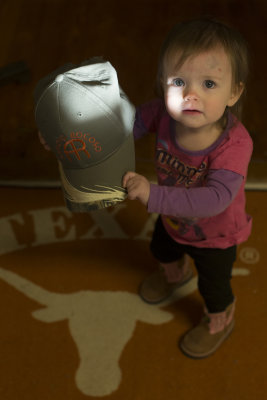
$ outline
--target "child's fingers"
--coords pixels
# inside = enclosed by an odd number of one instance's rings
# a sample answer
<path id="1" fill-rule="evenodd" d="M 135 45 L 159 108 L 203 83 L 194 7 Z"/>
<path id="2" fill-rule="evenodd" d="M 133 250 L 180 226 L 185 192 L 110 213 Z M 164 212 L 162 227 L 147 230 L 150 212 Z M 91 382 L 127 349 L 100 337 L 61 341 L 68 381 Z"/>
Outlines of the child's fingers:
<path id="1" fill-rule="evenodd" d="M 40 131 L 38 131 L 38 134 L 40 142 L 44 147 L 45 149 L 50 151 L 51 149 L 48 144 L 47 144 Z"/>
<path id="2" fill-rule="evenodd" d="M 135 172 L 130 171 L 126 173 L 123 177 L 122 185 L 125 189 L 127 186 L 128 181 L 137 175 Z"/>

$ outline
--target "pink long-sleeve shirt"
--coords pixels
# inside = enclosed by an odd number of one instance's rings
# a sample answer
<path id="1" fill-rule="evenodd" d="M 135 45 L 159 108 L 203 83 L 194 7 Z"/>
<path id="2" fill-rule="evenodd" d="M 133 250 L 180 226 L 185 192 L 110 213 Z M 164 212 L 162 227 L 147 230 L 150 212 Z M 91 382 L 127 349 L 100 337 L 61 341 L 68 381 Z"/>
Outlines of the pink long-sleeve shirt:
<path id="1" fill-rule="evenodd" d="M 189 151 L 180 147 L 177 143 L 175 137 L 175 121 L 169 116 L 161 99 L 157 99 L 138 108 L 137 109 L 134 130 L 134 135 L 137 140 L 148 132 L 156 132 L 155 165 L 159 184 L 151 184 L 148 211 L 160 214 L 165 228 L 172 238 L 178 242 L 196 247 L 225 248 L 246 241 L 251 231 L 252 220 L 245 210 L 245 184 L 248 165 L 251 157 L 253 146 L 250 136 L 245 128 L 232 114 L 228 113 L 228 125 L 217 141 L 205 150 L 197 151 Z"/>

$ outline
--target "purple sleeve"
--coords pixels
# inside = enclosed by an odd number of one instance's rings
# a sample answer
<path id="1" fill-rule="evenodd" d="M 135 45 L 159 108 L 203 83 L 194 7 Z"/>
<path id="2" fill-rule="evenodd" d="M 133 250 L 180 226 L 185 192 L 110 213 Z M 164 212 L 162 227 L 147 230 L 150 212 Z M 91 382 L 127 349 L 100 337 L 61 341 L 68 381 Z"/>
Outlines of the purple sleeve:
<path id="1" fill-rule="evenodd" d="M 144 124 L 141 114 L 140 108 L 137 108 L 136 111 L 135 120 L 133 129 L 134 139 L 136 140 L 140 138 L 146 134 L 147 132 L 147 130 Z"/>
<path id="2" fill-rule="evenodd" d="M 135 140 L 140 138 L 147 133 L 152 133 L 156 132 L 159 120 L 161 116 L 164 109 L 164 102 L 160 99 L 155 99 L 147 103 L 140 106 L 136 109 L 135 121 L 133 131 Z"/>
<path id="3" fill-rule="evenodd" d="M 235 197 L 241 187 L 244 177 L 232 171 L 220 169 L 222 170 L 214 170 L 210 171 L 207 177 L 207 181 L 206 186 L 193 188 L 184 188 L 164 186 L 160 186 L 152 183 L 148 205 L 148 211 L 171 216 L 190 218 L 196 217 L 201 218 L 210 217 L 218 214 L 222 212 L 228 207 Z"/>

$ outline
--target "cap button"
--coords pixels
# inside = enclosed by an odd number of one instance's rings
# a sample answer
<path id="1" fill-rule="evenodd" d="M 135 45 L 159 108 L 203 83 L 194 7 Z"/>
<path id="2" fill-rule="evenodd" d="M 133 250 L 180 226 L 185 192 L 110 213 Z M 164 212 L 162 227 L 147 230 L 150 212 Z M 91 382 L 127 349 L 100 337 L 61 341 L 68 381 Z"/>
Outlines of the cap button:
<path id="1" fill-rule="evenodd" d="M 64 79 L 64 76 L 65 75 L 62 74 L 58 75 L 55 79 L 55 81 L 59 83 L 60 82 Z"/>

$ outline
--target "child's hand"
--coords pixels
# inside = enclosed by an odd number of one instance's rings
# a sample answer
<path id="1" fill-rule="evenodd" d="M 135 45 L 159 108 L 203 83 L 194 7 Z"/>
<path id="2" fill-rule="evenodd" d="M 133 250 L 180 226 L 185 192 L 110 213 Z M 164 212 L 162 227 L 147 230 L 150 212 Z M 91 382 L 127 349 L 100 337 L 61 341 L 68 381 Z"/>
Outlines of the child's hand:
<path id="1" fill-rule="evenodd" d="M 38 133 L 39 139 L 41 143 L 44 147 L 46 150 L 51 151 L 51 149 L 48 144 L 47 144 L 45 140 L 41 134 L 39 130 Z"/>
<path id="2" fill-rule="evenodd" d="M 126 188 L 128 192 L 128 198 L 131 200 L 139 200 L 143 205 L 147 206 L 150 193 L 150 183 L 145 177 L 134 172 L 128 172 L 124 175 L 122 184 L 124 188 Z"/>

